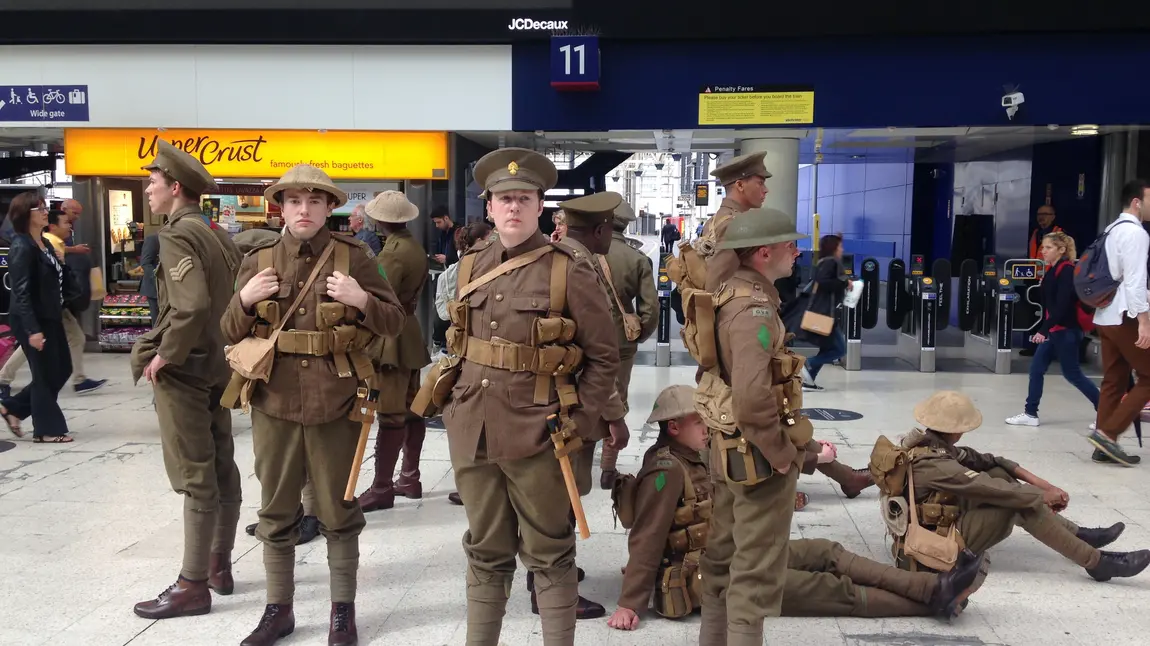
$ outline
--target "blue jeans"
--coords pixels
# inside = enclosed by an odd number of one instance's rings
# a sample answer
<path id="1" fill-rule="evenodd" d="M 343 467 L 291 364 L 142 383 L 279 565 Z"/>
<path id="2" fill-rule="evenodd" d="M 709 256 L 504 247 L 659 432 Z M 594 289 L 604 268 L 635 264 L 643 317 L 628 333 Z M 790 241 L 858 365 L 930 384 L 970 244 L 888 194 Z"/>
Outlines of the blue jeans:
<path id="1" fill-rule="evenodd" d="M 1038 344 L 1030 367 L 1029 378 L 1029 391 L 1025 406 L 1025 413 L 1037 417 L 1039 403 L 1043 392 L 1045 374 L 1052 362 L 1057 359 L 1060 365 L 1064 378 L 1083 393 L 1097 410 L 1099 401 L 1099 389 L 1082 371 L 1079 361 L 1079 347 L 1083 338 L 1082 330 L 1066 329 L 1053 332 L 1045 343 Z"/>
<path id="2" fill-rule="evenodd" d="M 807 359 L 805 365 L 811 377 L 812 381 L 816 379 L 822 367 L 844 357 L 847 351 L 845 335 L 840 328 L 836 325 L 832 332 L 824 341 L 817 355 Z"/>

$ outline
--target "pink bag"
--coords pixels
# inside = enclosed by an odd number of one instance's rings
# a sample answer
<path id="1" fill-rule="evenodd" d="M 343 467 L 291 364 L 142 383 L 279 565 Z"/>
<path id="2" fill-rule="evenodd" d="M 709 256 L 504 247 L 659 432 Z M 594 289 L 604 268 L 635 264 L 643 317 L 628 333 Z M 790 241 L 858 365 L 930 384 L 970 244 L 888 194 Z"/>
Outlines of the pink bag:
<path id="1" fill-rule="evenodd" d="M 7 325 L 0 325 L 0 368 L 4 365 L 18 346 L 18 342 Z"/>

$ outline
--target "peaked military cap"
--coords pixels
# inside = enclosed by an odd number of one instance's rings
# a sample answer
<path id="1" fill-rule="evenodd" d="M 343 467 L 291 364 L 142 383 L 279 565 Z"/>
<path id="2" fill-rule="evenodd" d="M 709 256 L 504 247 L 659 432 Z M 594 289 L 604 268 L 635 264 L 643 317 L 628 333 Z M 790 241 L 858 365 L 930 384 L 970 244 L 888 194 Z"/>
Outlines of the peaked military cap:
<path id="1" fill-rule="evenodd" d="M 335 198 L 337 208 L 347 203 L 348 199 L 346 192 L 336 186 L 327 174 L 320 169 L 310 165 L 302 164 L 292 168 L 277 182 L 265 190 L 264 196 L 271 203 L 281 206 L 277 196 L 282 192 L 289 189 L 303 189 L 310 192 L 319 191 L 326 192 Z"/>
<path id="2" fill-rule="evenodd" d="M 514 190 L 551 190 L 557 182 L 557 169 L 546 156 L 531 150 L 520 148 L 503 148 L 487 154 L 478 161 L 474 169 L 474 177 L 484 188 L 481 198 L 496 192 Z"/>
<path id="3" fill-rule="evenodd" d="M 776 209 L 763 207 L 736 215 L 729 223 L 723 237 L 719 242 L 718 249 L 737 249 L 761 246 L 804 239 L 810 236 L 798 232 L 789 215 Z"/>
<path id="4" fill-rule="evenodd" d="M 759 152 L 739 156 L 712 171 L 711 176 L 716 177 L 722 186 L 727 186 L 739 180 L 754 176 L 762 177 L 765 179 L 773 176 L 766 169 L 764 161 L 767 152 Z"/>
<path id="5" fill-rule="evenodd" d="M 620 204 L 616 208 L 614 212 L 614 228 L 626 228 L 632 222 L 636 220 L 636 215 L 633 209 L 626 200 L 621 200 Z"/>
<path id="6" fill-rule="evenodd" d="M 956 391 L 938 391 L 915 407 L 914 414 L 916 420 L 930 430 L 953 434 L 962 434 L 976 429 L 981 426 L 984 417 L 967 394 Z"/>
<path id="7" fill-rule="evenodd" d="M 583 196 L 560 203 L 559 207 L 566 215 L 566 221 L 569 226 L 582 227 L 591 227 L 612 221 L 617 208 L 623 200 L 620 194 L 613 192 L 602 192 Z"/>
<path id="8" fill-rule="evenodd" d="M 165 173 L 197 196 L 217 189 L 217 184 L 205 167 L 196 159 L 167 141 L 161 139 L 158 143 L 158 152 L 153 162 L 141 168 L 148 171 L 159 170 Z"/>
<path id="9" fill-rule="evenodd" d="M 380 193 L 365 206 L 365 213 L 374 220 L 387 223 L 398 224 L 405 223 L 417 218 L 419 214 L 418 207 L 411 202 L 404 193 L 394 190 L 389 190 Z"/>
<path id="10" fill-rule="evenodd" d="M 687 385 L 673 385 L 663 390 L 657 397 L 647 423 L 650 424 L 682 418 L 697 412 L 694 403 L 694 395 L 697 388 Z"/>

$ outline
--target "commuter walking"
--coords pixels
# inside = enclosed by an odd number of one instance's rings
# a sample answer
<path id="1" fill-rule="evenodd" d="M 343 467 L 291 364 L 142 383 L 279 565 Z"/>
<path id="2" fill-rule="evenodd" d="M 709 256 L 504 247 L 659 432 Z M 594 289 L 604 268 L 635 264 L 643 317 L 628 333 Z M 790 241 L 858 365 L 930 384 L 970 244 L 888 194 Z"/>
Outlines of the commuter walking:
<path id="1" fill-rule="evenodd" d="M 1095 430 L 1088 440 L 1106 457 L 1125 466 L 1132 466 L 1140 462 L 1140 457 L 1128 455 L 1118 443 L 1120 436 L 1130 427 L 1150 398 L 1150 344 L 1150 304 L 1148 300 L 1147 266 L 1150 238 L 1142 224 L 1150 219 L 1150 183 L 1136 178 L 1122 187 L 1121 200 L 1125 207 L 1117 220 L 1106 228 L 1103 246 L 1110 276 L 1120 281 L 1112 300 L 1095 311 L 1094 319 L 1102 344 L 1102 361 L 1104 371 Z M 1127 392 L 1132 369 L 1136 375 L 1136 385 Z"/>
<path id="2" fill-rule="evenodd" d="M 673 253 L 675 244 L 682 236 L 677 226 L 668 220 L 661 229 L 661 236 L 664 253 Z"/>
<path id="3" fill-rule="evenodd" d="M 159 314 L 159 304 L 155 273 L 159 263 L 159 234 L 155 232 L 145 237 L 141 249 L 140 262 L 143 273 L 139 290 L 141 295 L 147 299 L 151 326 L 155 327 Z"/>
<path id="4" fill-rule="evenodd" d="M 1043 394 L 1044 376 L 1051 363 L 1057 358 L 1065 379 L 1086 396 L 1097 411 L 1100 391 L 1083 373 L 1078 360 L 1078 348 L 1084 333 L 1078 318 L 1080 304 L 1073 283 L 1074 263 L 1077 257 L 1074 240 L 1064 232 L 1058 231 L 1044 236 L 1040 246 L 1041 255 L 1048 268 L 1041 283 L 1040 292 L 1044 306 L 1043 319 L 1038 331 L 1032 338 L 1036 348 L 1029 375 L 1029 391 L 1023 412 L 1005 420 L 1007 424 L 1036 427 L 1040 425 L 1038 414 L 1039 403 Z"/>
<path id="5" fill-rule="evenodd" d="M 5 396 L 0 402 L 0 414 L 11 432 L 18 437 L 24 437 L 19 422 L 32 416 L 35 443 L 72 443 L 64 415 L 58 404 L 58 395 L 73 369 L 63 320 L 65 303 L 79 294 L 75 282 L 54 249 L 41 233 L 48 224 L 49 209 L 36 191 L 16 195 L 7 214 L 14 231 L 8 256 L 8 267 L 11 290 L 10 324 L 21 350 L 27 358 L 32 375 L 31 382 L 14 396 Z"/>
<path id="6" fill-rule="evenodd" d="M 804 391 L 821 391 L 825 389 L 816 384 L 817 377 L 824 366 L 840 359 L 846 355 L 846 340 L 840 321 L 836 314 L 852 281 L 846 275 L 842 261 L 842 238 L 837 235 L 827 235 L 820 239 L 820 259 L 816 267 L 808 310 L 831 316 L 835 319 L 831 333 L 824 337 L 807 332 L 807 338 L 816 342 L 820 352 L 807 360 L 802 372 Z"/>

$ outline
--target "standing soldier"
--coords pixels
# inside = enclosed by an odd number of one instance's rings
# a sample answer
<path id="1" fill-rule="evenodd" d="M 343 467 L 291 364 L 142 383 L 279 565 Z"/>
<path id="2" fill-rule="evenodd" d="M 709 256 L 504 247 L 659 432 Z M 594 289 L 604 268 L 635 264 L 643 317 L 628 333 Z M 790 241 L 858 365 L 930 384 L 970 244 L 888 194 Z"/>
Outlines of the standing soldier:
<path id="1" fill-rule="evenodd" d="M 300 498 L 306 480 L 315 487 L 315 510 L 327 543 L 332 603 L 328 644 L 342 646 L 357 643 L 354 603 L 359 552 L 357 539 L 366 522 L 358 504 L 343 502 L 344 494 L 358 442 L 362 410 L 374 370 L 365 349 L 376 337 L 398 335 L 404 323 L 404 313 L 380 268 L 363 242 L 329 232 L 326 223 L 333 209 L 346 203 L 348 197 L 319 168 L 300 164 L 265 191 L 265 198 L 280 206 L 286 225 L 281 240 L 247 254 L 240 268 L 236 292 L 220 324 L 226 337 L 233 346 L 250 337 L 267 338 L 281 328 L 275 344 L 275 364 L 266 383 L 258 380 L 249 384 L 255 471 L 263 492 L 256 536 L 264 544 L 263 557 L 267 578 L 267 606 L 256 630 L 242 642 L 243 646 L 266 646 L 291 633 L 296 625 L 293 611 L 295 550 L 303 514 Z"/>
<path id="2" fill-rule="evenodd" d="M 499 237 L 476 243 L 460 261 L 457 296 L 448 307 L 453 324 L 447 335 L 449 349 L 461 359 L 458 376 L 443 416 L 458 490 L 468 517 L 469 528 L 462 540 L 467 559 L 468 645 L 491 646 L 498 644 L 517 554 L 533 575 L 546 646 L 573 645 L 578 598 L 574 532 L 570 520 L 565 479 L 552 442 L 547 419 L 557 415 L 568 441 L 597 434 L 604 404 L 613 393 L 618 361 L 615 332 L 606 298 L 590 265 L 574 255 L 570 247 L 552 243 L 538 230 L 545 192 L 556 184 L 557 172 L 550 160 L 534 151 L 510 147 L 489 153 L 478 162 L 473 174 L 484 185 L 488 211 Z"/>
<path id="3" fill-rule="evenodd" d="M 211 228 L 201 216 L 199 196 L 217 187 L 212 177 L 197 160 L 162 140 L 156 159 L 143 169 L 151 172 L 146 193 L 152 212 L 169 214 L 167 223 L 160 231 L 158 277 L 159 316 L 156 326 L 137 341 L 131 354 L 134 382 L 144 376 L 153 386 L 166 470 L 173 489 L 184 496 L 184 557 L 179 579 L 156 599 L 135 604 L 134 613 L 150 620 L 209 613 L 212 602 L 209 588 L 224 596 L 232 593 L 231 557 L 241 505 L 241 480 L 234 458 L 231 412 L 220 406 L 220 399 L 230 375 L 224 356 L 224 341 L 215 322 L 225 313 L 241 256 L 224 231 Z"/>
<path id="4" fill-rule="evenodd" d="M 651 260 L 630 245 L 623 234 L 629 224 L 636 219 L 635 213 L 627 202 L 621 201 L 614 214 L 612 243 L 605 257 L 605 264 L 600 255 L 599 263 L 604 269 L 614 299 L 622 309 L 623 325 L 619 338 L 620 358 L 620 368 L 617 377 L 617 389 L 624 406 L 628 406 L 628 392 L 638 344 L 643 343 L 655 332 L 658 324 L 658 310 L 657 295 Z M 611 489 L 618 475 L 616 467 L 618 450 L 604 444 L 601 458 L 601 489 Z"/>
<path id="5" fill-rule="evenodd" d="M 702 372 L 699 397 L 706 402 L 707 422 L 713 430 L 711 446 L 712 472 L 721 482 L 716 484 L 708 548 L 701 561 L 703 584 L 701 645 L 758 646 L 763 643 L 763 618 L 780 616 L 788 555 L 788 540 L 798 474 L 813 430 L 808 420 L 795 416 L 801 405 L 801 359 L 784 347 L 785 329 L 777 311 L 780 303 L 773 281 L 789 274 L 798 252 L 794 241 L 807 237 L 795 231 L 791 218 L 775 209 L 758 209 L 734 217 L 718 247 L 735 253 L 739 266 L 716 297 L 715 340 L 718 351 L 717 373 Z"/>
<path id="6" fill-rule="evenodd" d="M 711 173 L 724 188 L 725 196 L 718 211 L 704 226 L 703 237 L 710 236 L 711 244 L 715 245 L 716 251 L 707 263 L 707 291 L 713 292 L 740 267 L 735 251 L 722 247 L 725 232 L 733 219 L 737 214 L 761 207 L 769 191 L 765 183 L 773 175 L 765 169 L 765 152 L 740 155 Z M 789 271 L 778 278 L 784 278 L 790 275 Z"/>
<path id="7" fill-rule="evenodd" d="M 406 322 L 399 337 L 385 337 L 378 360 L 382 371 L 377 376 L 380 399 L 377 405 L 379 425 L 376 437 L 374 483 L 358 499 L 363 512 L 393 508 L 396 493 L 415 500 L 422 497 L 419 467 L 420 455 L 426 431 L 423 419 L 411 413 L 409 409 L 418 390 L 420 370 L 431 361 L 414 311 L 428 276 L 428 257 L 406 226 L 419 216 L 418 208 L 400 191 L 386 191 L 375 197 L 366 207 L 366 214 L 378 223 L 387 237 L 381 255 L 377 258 L 407 315 Z M 392 479 L 401 448 L 404 452 L 401 476 L 394 484 Z"/>
<path id="8" fill-rule="evenodd" d="M 623 336 L 622 310 L 615 305 L 603 266 L 599 261 L 612 245 L 612 228 L 610 224 L 616 208 L 622 203 L 622 196 L 613 192 L 602 192 L 569 200 L 559 204 L 566 230 L 562 244 L 571 248 L 574 256 L 587 261 L 596 272 L 600 288 L 611 312 L 617 337 Z M 591 492 L 593 485 L 593 463 L 596 443 L 604 439 L 604 452 L 609 447 L 616 452 L 626 446 L 629 434 L 625 419 L 627 409 L 617 391 L 613 391 L 602 412 L 603 422 L 598 425 L 595 433 L 587 435 L 582 449 L 572 459 L 579 496 L 584 497 Z M 579 596 L 577 619 L 599 618 L 606 613 L 603 606 Z M 533 590 L 533 576 L 528 574 L 528 586 Z M 579 580 L 583 579 L 583 571 L 578 569 Z"/>

